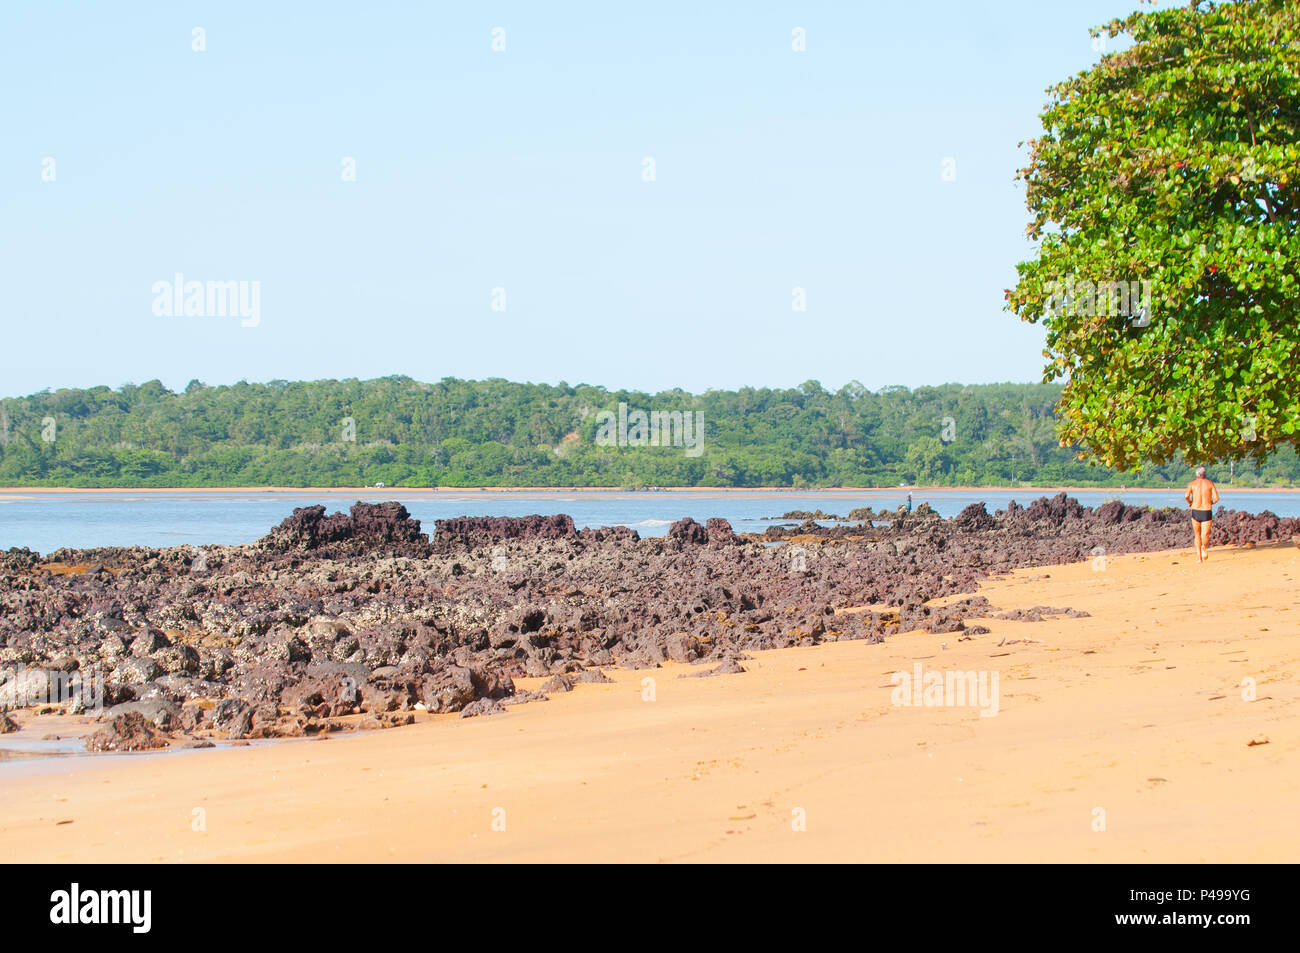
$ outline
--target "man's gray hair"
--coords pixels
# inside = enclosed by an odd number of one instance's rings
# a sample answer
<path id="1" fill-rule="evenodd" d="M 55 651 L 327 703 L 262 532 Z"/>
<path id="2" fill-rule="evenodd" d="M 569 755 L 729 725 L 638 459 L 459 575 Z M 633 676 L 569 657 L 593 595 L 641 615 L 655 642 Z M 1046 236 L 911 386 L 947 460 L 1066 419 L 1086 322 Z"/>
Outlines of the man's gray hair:
<path id="1" fill-rule="evenodd" d="M 1196 478 L 1206 478 L 1207 470 L 1205 466 L 1201 466 L 1196 469 Z"/>

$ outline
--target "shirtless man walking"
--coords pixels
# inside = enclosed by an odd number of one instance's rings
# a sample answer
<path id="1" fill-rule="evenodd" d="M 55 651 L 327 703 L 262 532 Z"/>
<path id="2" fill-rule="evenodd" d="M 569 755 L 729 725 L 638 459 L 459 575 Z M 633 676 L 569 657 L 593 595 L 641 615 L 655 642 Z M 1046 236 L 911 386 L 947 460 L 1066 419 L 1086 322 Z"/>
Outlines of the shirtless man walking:
<path id="1" fill-rule="evenodd" d="M 1190 484 L 1186 491 L 1185 498 L 1191 508 L 1190 512 L 1193 519 L 1196 550 L 1200 562 L 1207 561 L 1212 519 L 1212 506 L 1220 501 L 1216 485 L 1206 477 L 1206 468 L 1202 466 L 1196 469 L 1196 477 Z"/>

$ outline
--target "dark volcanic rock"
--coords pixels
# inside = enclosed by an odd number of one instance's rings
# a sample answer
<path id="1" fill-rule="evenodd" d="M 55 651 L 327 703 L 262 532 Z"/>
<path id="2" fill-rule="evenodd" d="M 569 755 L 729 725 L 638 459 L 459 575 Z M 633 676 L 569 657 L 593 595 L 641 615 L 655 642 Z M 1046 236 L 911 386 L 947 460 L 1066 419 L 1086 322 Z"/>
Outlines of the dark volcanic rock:
<path id="1" fill-rule="evenodd" d="M 324 505 L 317 505 L 298 508 L 258 544 L 266 551 L 282 553 L 309 552 L 319 556 L 403 555 L 421 559 L 430 553 L 428 538 L 421 531 L 419 521 L 411 518 L 403 505 L 396 502 L 369 504 L 359 501 L 352 506 L 349 516 L 338 512 L 326 517 Z"/>
<path id="2" fill-rule="evenodd" d="M 789 511 L 776 519 L 785 520 L 797 520 L 803 522 L 811 520 L 838 521 L 843 521 L 844 517 L 838 515 L 825 513 L 819 507 L 816 511 L 795 510 Z M 855 510 L 850 514 L 850 519 L 861 519 L 861 516 L 855 517 L 852 513 L 859 513 L 863 510 Z"/>
<path id="3" fill-rule="evenodd" d="M 560 674 L 552 677 L 545 682 L 539 687 L 539 691 L 546 693 L 565 693 L 572 692 L 575 680 L 567 675 Z"/>
<path id="4" fill-rule="evenodd" d="M 727 659 L 717 666 L 708 670 L 691 673 L 687 673 L 677 676 L 680 678 L 701 677 L 712 677 L 725 674 L 738 674 L 746 671 L 738 662 L 733 659 Z"/>
<path id="5" fill-rule="evenodd" d="M 707 528 L 697 523 L 689 516 L 672 523 L 667 532 L 666 537 L 671 540 L 675 540 L 685 545 L 703 545 L 709 543 L 709 534 Z"/>
<path id="6" fill-rule="evenodd" d="M 1045 497 L 1035 500 L 1025 512 L 1025 519 L 1031 522 L 1045 522 L 1055 526 L 1063 526 L 1068 519 L 1082 520 L 1086 510 L 1076 499 L 1068 497 L 1066 493 L 1062 492 L 1049 499 Z"/>
<path id="7" fill-rule="evenodd" d="M 953 520 L 953 525 L 962 531 L 971 532 L 985 531 L 995 528 L 997 524 L 996 520 L 988 514 L 984 503 L 972 503 L 963 509 Z"/>
<path id="8" fill-rule="evenodd" d="M 460 711 L 460 718 L 473 717 L 503 713 L 507 710 L 501 703 L 493 699 L 484 698 L 471 703 Z"/>
<path id="9" fill-rule="evenodd" d="M 106 744 L 131 744 L 136 717 L 149 729 L 236 738 L 320 736 L 348 715 L 379 729 L 407 723 L 418 706 L 432 713 L 495 711 L 498 705 L 545 699 L 544 693 L 516 693 L 513 677 L 547 678 L 546 692 L 605 679 L 598 667 L 649 669 L 671 661 L 699 666 L 698 674 L 733 672 L 746 651 L 846 640 L 877 643 L 901 631 L 987 635 L 973 620 L 1082 614 L 1042 607 L 1008 615 L 972 593 L 985 578 L 1014 569 L 1189 545 L 1191 524 L 1187 512 L 1108 503 L 1091 511 L 1063 494 L 991 514 L 976 503 L 953 519 L 894 512 L 885 524 L 772 526 L 761 536 L 737 536 L 725 520 L 678 520 L 664 538 L 641 539 L 627 527 L 576 530 L 568 515 L 439 520 L 432 544 L 399 504 L 356 505 L 347 516 L 312 507 L 297 510 L 256 545 L 204 547 L 204 570 L 196 575 L 194 547 L 59 550 L 51 561 L 103 570 L 59 575 L 40 570 L 40 555 L 15 549 L 0 555 L 0 685 L 75 676 L 102 686 L 112 725 L 131 717 Z M 1300 536 L 1297 520 L 1218 510 L 1210 542 L 1251 544 Z M 72 704 L 89 710 L 100 700 L 86 695 Z"/>
<path id="10" fill-rule="evenodd" d="M 710 545 L 733 545 L 740 541 L 727 520 L 720 518 L 708 518 L 706 525 L 706 531 Z"/>
<path id="11" fill-rule="evenodd" d="M 217 704 L 211 715 L 211 723 L 215 728 L 225 731 L 232 738 L 244 738 L 252 732 L 253 710 L 251 704 L 241 699 L 231 698 L 224 700 Z"/>
<path id="12" fill-rule="evenodd" d="M 1002 620 L 1035 622 L 1061 615 L 1071 618 L 1081 618 L 1091 616 L 1085 611 L 1068 608 L 1058 608 L 1043 606 L 1036 606 L 1029 609 L 1020 609 L 999 614 L 995 618 Z"/>
<path id="13" fill-rule="evenodd" d="M 1268 510 L 1258 514 L 1249 514 L 1238 511 L 1226 511 L 1221 505 L 1214 515 L 1212 538 L 1212 543 L 1223 542 L 1240 545 L 1248 543 L 1290 539 L 1300 528 L 1300 520 L 1293 518 L 1280 518 Z"/>
<path id="14" fill-rule="evenodd" d="M 434 551 L 442 554 L 465 551 L 513 541 L 572 539 L 578 535 L 571 517 L 563 514 L 549 516 L 533 515 L 521 517 L 460 517 L 435 521 Z"/>
<path id="15" fill-rule="evenodd" d="M 514 685 L 509 676 L 488 671 L 482 668 L 471 668 L 453 664 L 445 666 L 435 674 L 425 679 L 421 699 L 427 710 L 434 713 L 457 712 L 480 698 L 500 699 L 514 693 Z"/>
<path id="16" fill-rule="evenodd" d="M 280 695 L 280 704 L 287 708 L 312 711 L 319 717 L 351 715 L 358 711 L 361 705 L 363 694 L 361 687 L 371 672 L 361 663 L 334 663 L 330 662 L 308 667 L 301 680 L 283 689 Z"/>
<path id="17" fill-rule="evenodd" d="M 132 711 L 113 718 L 107 727 L 89 736 L 85 744 L 89 751 L 137 751 L 157 749 L 168 746 L 168 741 L 140 712 Z"/>
<path id="18" fill-rule="evenodd" d="M 138 714 L 154 727 L 162 731 L 170 731 L 180 715 L 180 706 L 164 696 L 155 696 L 144 700 L 127 702 L 113 706 L 105 711 L 104 716 L 111 719 L 130 714 Z"/>

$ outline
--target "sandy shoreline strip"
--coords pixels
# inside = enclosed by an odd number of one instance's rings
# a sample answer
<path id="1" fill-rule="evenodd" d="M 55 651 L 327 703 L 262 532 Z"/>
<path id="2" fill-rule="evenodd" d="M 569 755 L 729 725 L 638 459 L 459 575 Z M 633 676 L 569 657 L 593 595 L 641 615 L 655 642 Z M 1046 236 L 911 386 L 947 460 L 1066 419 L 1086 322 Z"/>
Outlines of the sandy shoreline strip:
<path id="1" fill-rule="evenodd" d="M 743 675 L 677 679 L 692 666 L 610 672 L 615 684 L 578 685 L 574 692 L 482 719 L 430 718 L 408 728 L 254 747 L 47 763 L 36 775 L 0 769 L 0 854 L 14 861 L 534 861 L 989 861 L 1294 862 L 1300 851 L 1294 808 L 1300 794 L 1299 689 L 1292 675 L 1300 664 L 1300 552 L 1290 546 L 1214 550 L 1211 563 L 1198 567 L 1188 550 L 1110 558 L 1100 573 L 1086 563 L 1019 571 L 980 589 L 1000 610 L 1046 605 L 1088 610 L 1092 617 L 1027 623 L 989 620 L 987 635 L 908 633 L 876 645 L 854 642 L 755 653 Z M 982 718 L 975 707 L 902 707 L 891 704 L 891 672 L 930 669 L 999 671 L 999 714 Z M 655 679 L 655 701 L 643 701 L 645 678 Z M 1244 678 L 1255 679 L 1254 702 L 1243 697 Z"/>
<path id="2" fill-rule="evenodd" d="M 509 494 L 620 495 L 641 496 L 660 493 L 712 497 L 745 495 L 801 496 L 883 494 L 896 495 L 902 493 L 1022 493 L 1026 495 L 1089 492 L 1128 493 L 1181 492 L 1183 488 L 1173 486 L 1151 487 L 1128 486 L 1123 489 L 1103 486 L 1021 486 L 970 486 L 844 487 L 817 489 L 796 489 L 785 487 L 663 487 L 653 491 L 633 491 L 615 487 L 399 487 L 238 487 L 150 488 L 0 487 L 0 496 L 12 498 L 69 495 L 112 495 L 135 494 L 152 495 L 259 494 L 302 495 L 306 494 L 365 495 L 428 495 Z M 1300 487 L 1271 487 L 1249 488 L 1227 486 L 1222 490 L 1231 494 L 1270 493 L 1300 493 Z"/>

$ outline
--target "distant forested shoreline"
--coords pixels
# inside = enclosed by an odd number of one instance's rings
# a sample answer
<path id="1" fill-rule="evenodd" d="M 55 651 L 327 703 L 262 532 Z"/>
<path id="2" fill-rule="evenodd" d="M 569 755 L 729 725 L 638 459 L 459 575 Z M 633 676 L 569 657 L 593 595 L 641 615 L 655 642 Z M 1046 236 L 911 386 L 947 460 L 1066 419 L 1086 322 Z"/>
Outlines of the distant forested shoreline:
<path id="1" fill-rule="evenodd" d="M 854 382 L 832 393 L 813 380 L 791 389 L 747 388 L 691 394 L 678 389 L 654 394 L 597 387 L 446 379 L 432 384 L 398 376 L 371 380 L 247 383 L 211 387 L 195 380 L 178 393 L 156 381 L 113 388 L 65 389 L 0 400 L 0 485 L 92 487 L 353 486 L 618 486 L 783 487 L 894 486 L 903 483 L 962 486 L 1053 485 L 1101 486 L 1182 484 L 1187 480 L 1187 462 L 1120 472 L 1078 460 L 1076 448 L 1059 446 L 1052 412 L 1062 388 L 1054 384 L 1000 384 L 868 389 Z M 1289 446 L 1260 465 L 1239 464 L 1231 477 L 1237 485 L 1287 485 L 1300 478 L 1300 460 Z M 1230 470 L 1212 466 L 1210 475 L 1226 480 Z"/>

